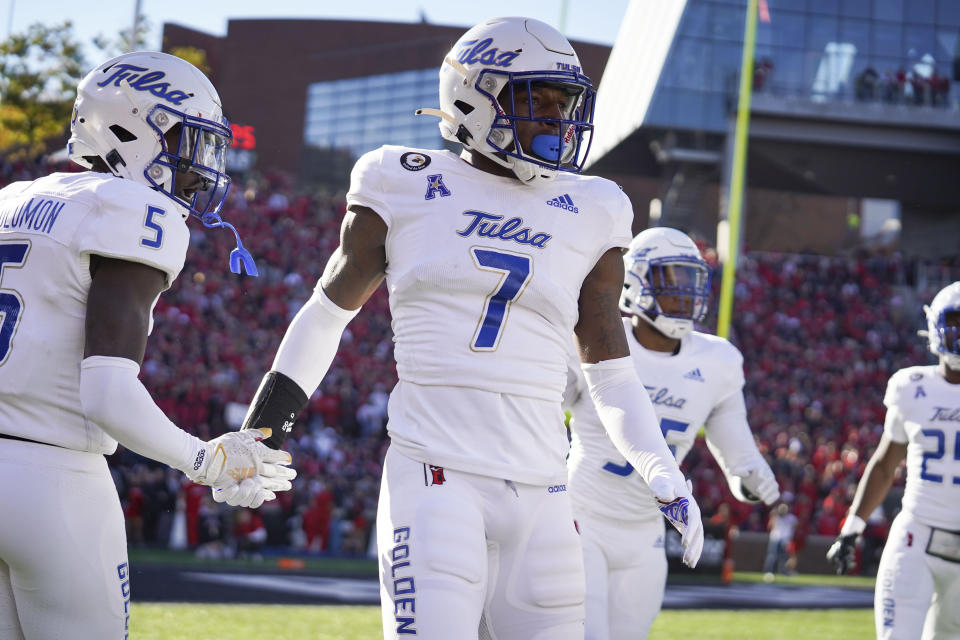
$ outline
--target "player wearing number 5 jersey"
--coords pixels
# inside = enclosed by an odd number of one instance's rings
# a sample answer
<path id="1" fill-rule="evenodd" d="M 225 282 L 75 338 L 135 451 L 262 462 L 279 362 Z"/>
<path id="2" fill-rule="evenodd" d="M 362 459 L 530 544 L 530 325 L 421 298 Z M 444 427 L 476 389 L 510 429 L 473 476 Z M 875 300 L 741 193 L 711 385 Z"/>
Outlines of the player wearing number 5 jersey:
<path id="1" fill-rule="evenodd" d="M 206 443 L 180 429 L 164 416 L 138 378 L 155 302 L 182 270 L 189 239 L 187 218 L 192 213 L 214 227 L 230 181 L 223 173 L 224 152 L 231 138 L 216 91 L 199 70 L 180 59 L 160 53 L 136 52 L 110 60 L 91 71 L 78 86 L 69 146 L 71 159 L 91 171 L 55 174 L 30 182 L 17 182 L 0 191 L 0 515 L 0 638 L 103 640 L 125 638 L 129 627 L 130 578 L 122 510 L 103 454 L 113 454 L 117 444 L 181 470 L 194 481 L 214 487 L 231 503 L 255 506 L 289 484 L 294 472 L 279 466 L 290 458 L 257 442 L 264 433 L 236 431 Z"/>
<path id="2" fill-rule="evenodd" d="M 775 477 L 755 445 L 747 420 L 742 388 L 744 384 L 741 353 L 725 339 L 693 331 L 694 321 L 705 317 L 709 292 L 709 270 L 694 242 L 679 230 L 660 227 L 643 231 L 634 238 L 624 258 L 626 273 L 620 307 L 632 317 L 623 319 L 633 364 L 654 406 L 661 431 L 678 461 L 682 461 L 693 445 L 701 426 L 705 427 L 707 443 L 720 464 L 736 497 L 742 500 L 772 503 L 780 496 Z M 587 640 L 618 640 L 645 638 L 662 603 L 667 570 L 664 548 L 664 521 L 652 490 L 610 441 L 577 366 L 571 367 L 571 381 L 564 396 L 572 414 L 568 486 L 582 539 L 587 582 L 586 635 Z"/>
<path id="3" fill-rule="evenodd" d="M 594 91 L 567 39 L 546 24 L 525 18 L 492 19 L 468 31 L 446 56 L 440 71 L 440 109 L 422 110 L 440 117 L 443 136 L 464 146 L 462 154 L 387 146 L 363 156 L 354 167 L 341 239 L 311 299 L 293 321 L 245 421 L 248 426 L 274 427 L 273 445 L 324 376 L 345 325 L 385 277 L 395 334 L 399 381 L 390 398 L 388 428 L 392 442 L 385 459 L 377 524 L 384 637 L 415 636 L 428 639 L 569 640 L 582 638 L 584 586 L 581 555 L 566 488 L 566 437 L 560 403 L 566 377 L 566 349 L 575 331 L 587 376 L 613 436 L 646 480 L 659 483 L 662 497 L 689 523 L 688 562 L 695 564 L 702 540 L 698 511 L 655 423 L 651 406 L 632 367 L 616 303 L 624 275 L 620 250 L 629 244 L 633 214 L 626 196 L 610 181 L 579 176 L 590 133 Z"/>
<path id="4" fill-rule="evenodd" d="M 827 555 L 841 574 L 854 565 L 856 540 L 866 527 L 865 519 L 883 502 L 901 462 L 906 458 L 906 483 L 901 512 L 895 517 L 882 554 L 875 590 L 875 626 L 878 640 L 955 640 L 960 637 L 960 475 L 960 282 L 955 282 L 941 290 L 926 309 L 928 348 L 939 357 L 939 365 L 909 367 L 898 371 L 890 379 L 884 400 L 887 410 L 883 436 L 867 467 L 840 533 Z"/>

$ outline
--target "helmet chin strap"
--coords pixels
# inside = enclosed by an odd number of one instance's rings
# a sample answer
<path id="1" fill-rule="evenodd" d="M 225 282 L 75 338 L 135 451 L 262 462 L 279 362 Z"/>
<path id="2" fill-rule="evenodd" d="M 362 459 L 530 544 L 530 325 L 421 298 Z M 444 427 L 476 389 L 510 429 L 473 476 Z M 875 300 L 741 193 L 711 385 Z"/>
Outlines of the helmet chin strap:
<path id="1" fill-rule="evenodd" d="M 693 329 L 693 322 L 689 320 L 689 325 L 681 327 L 679 319 L 671 318 L 670 317 L 652 310 L 639 313 L 634 314 L 644 321 L 651 327 L 666 338 L 680 340 Z M 675 323 L 674 328 L 679 330 L 680 335 L 675 336 L 668 333 L 666 327 L 657 322 L 661 317 L 665 323 Z"/>
<path id="2" fill-rule="evenodd" d="M 960 355 L 949 353 L 941 353 L 940 356 L 941 360 L 947 368 L 960 373 Z"/>
<path id="3" fill-rule="evenodd" d="M 457 124 L 454 117 L 438 109 L 432 108 L 419 108 L 413 113 L 418 116 L 423 115 L 437 117 L 453 125 Z"/>

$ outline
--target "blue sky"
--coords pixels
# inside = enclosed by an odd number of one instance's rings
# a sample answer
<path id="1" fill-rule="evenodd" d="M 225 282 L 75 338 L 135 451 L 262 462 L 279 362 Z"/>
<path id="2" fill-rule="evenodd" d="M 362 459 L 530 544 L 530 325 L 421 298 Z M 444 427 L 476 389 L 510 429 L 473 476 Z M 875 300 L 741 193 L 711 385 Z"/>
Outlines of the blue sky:
<path id="1" fill-rule="evenodd" d="M 141 13 L 147 16 L 152 27 L 148 42 L 149 46 L 159 48 L 162 25 L 166 22 L 173 22 L 217 35 L 225 35 L 228 18 L 307 18 L 352 19 L 409 22 L 420 21 L 422 11 L 430 23 L 468 27 L 492 16 L 522 15 L 540 19 L 559 28 L 565 0 L 484 0 L 480 2 L 462 2 L 458 0 L 420 0 L 416 2 L 401 0 L 355 0 L 347 2 L 292 0 L 212 0 L 205 2 L 194 0 L 141 0 Z M 29 25 L 36 22 L 51 24 L 70 19 L 80 41 L 86 45 L 99 33 L 113 38 L 122 29 L 129 29 L 133 20 L 135 0 L 95 0 L 88 2 L 73 0 L 0 0 L 0 37 L 4 38 L 11 32 L 22 32 Z M 612 45 L 629 0 L 566 0 L 565 34 L 571 39 Z M 88 55 L 95 56 L 93 46 L 87 46 Z"/>

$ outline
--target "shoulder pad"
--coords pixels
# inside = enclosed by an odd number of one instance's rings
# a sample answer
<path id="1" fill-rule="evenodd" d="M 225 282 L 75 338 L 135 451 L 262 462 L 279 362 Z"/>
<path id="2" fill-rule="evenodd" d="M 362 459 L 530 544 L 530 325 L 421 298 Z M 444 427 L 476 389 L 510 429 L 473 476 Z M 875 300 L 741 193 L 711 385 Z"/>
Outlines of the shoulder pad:
<path id="1" fill-rule="evenodd" d="M 900 406 L 904 400 L 909 400 L 917 396 L 916 388 L 927 376 L 926 368 L 917 366 L 901 369 L 894 373 L 889 380 L 883 402 L 886 407 Z"/>
<path id="2" fill-rule="evenodd" d="M 96 204 L 84 221 L 76 236 L 77 250 L 81 253 L 91 253 L 113 258 L 146 264 L 166 273 L 168 286 L 175 280 L 183 266 L 189 241 L 189 233 L 184 216 L 184 210 L 162 194 L 138 183 L 129 180 L 111 177 L 102 181 L 93 182 L 90 187 L 96 198 Z"/>
<path id="3" fill-rule="evenodd" d="M 724 338 L 711 334 L 694 331 L 689 334 L 690 336 L 692 345 L 697 345 L 698 349 L 704 350 L 709 352 L 712 358 L 731 366 L 742 367 L 744 359 L 739 349 L 728 340 Z"/>
<path id="4" fill-rule="evenodd" d="M 0 190 L 0 198 L 14 197 L 26 190 L 29 185 L 33 183 L 29 181 L 18 181 L 9 184 L 1 189 Z"/>

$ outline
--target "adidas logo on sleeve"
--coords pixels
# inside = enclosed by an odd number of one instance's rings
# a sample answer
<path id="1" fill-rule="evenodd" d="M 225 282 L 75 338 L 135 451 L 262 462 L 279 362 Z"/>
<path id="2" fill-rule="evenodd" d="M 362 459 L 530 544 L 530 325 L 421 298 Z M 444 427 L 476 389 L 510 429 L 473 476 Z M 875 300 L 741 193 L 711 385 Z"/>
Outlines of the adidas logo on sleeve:
<path id="1" fill-rule="evenodd" d="M 577 214 L 579 213 L 579 209 L 575 206 L 571 197 L 567 193 L 549 200 L 545 202 L 547 205 L 559 208 Z"/>

